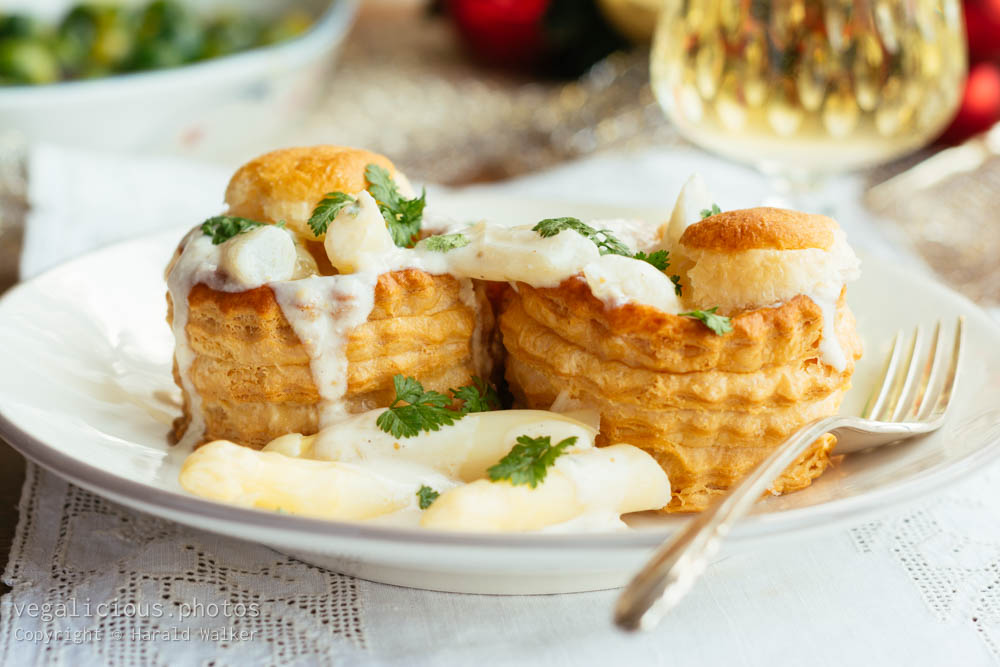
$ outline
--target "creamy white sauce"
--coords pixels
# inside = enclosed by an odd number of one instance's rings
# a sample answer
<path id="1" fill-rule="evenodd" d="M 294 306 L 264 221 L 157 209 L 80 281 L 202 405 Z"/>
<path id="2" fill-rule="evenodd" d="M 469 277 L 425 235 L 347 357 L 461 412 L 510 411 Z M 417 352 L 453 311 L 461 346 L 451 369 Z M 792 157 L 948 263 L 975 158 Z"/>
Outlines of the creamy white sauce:
<path id="1" fill-rule="evenodd" d="M 610 307 L 618 307 L 630 302 L 647 305 L 672 313 L 679 313 L 679 304 L 670 278 L 646 262 L 618 255 L 601 255 L 595 244 L 575 231 L 565 230 L 552 237 L 542 237 L 529 226 L 505 227 L 480 223 L 462 231 L 469 240 L 468 245 L 441 254 L 419 249 L 414 252 L 424 266 L 440 265 L 443 272 L 461 277 L 511 283 L 523 282 L 538 287 L 556 287 L 571 277 L 580 276 L 587 282 L 593 294 Z M 605 221 L 619 223 L 623 230 L 625 221 Z"/>
<path id="2" fill-rule="evenodd" d="M 202 439 L 205 429 L 201 398 L 190 377 L 190 369 L 196 356 L 189 343 L 186 330 L 189 313 L 188 297 L 193 285 L 203 283 L 216 290 L 233 292 L 245 289 L 242 285 L 231 281 L 219 268 L 221 253 L 220 246 L 214 245 L 210 237 L 204 234 L 199 225 L 189 232 L 181 243 L 182 251 L 167 275 L 167 283 L 173 306 L 172 329 L 175 340 L 175 356 L 182 387 L 188 396 L 190 412 L 190 421 L 179 444 L 183 446 L 192 446 Z"/>
<path id="3" fill-rule="evenodd" d="M 592 448 L 597 430 L 569 415 L 565 416 L 538 410 L 509 410 L 469 414 L 452 425 L 438 431 L 424 432 L 410 438 L 396 438 L 377 427 L 376 420 L 384 408 L 353 415 L 323 429 L 305 445 L 284 437 L 266 447 L 267 451 L 275 451 L 322 460 L 355 462 L 374 457 L 392 457 L 428 466 L 447 476 L 469 481 L 482 477 L 485 470 L 509 452 L 520 435 L 538 436 L 549 435 L 554 444 L 568 437 L 577 437 L 574 449 Z"/>
<path id="4" fill-rule="evenodd" d="M 353 329 L 366 321 L 374 306 L 375 289 L 379 274 L 372 271 L 334 276 L 319 276 L 293 281 L 272 283 L 270 286 L 283 313 L 309 354 L 313 380 L 321 399 L 319 418 L 320 427 L 324 427 L 344 418 L 348 415 L 342 399 L 346 393 L 348 377 L 347 341 Z"/>
<path id="5" fill-rule="evenodd" d="M 836 329 L 837 302 L 841 293 L 842 283 L 829 283 L 815 287 L 805 294 L 822 310 L 822 332 L 819 349 L 821 361 L 841 373 L 846 367 L 848 361 Z"/>
<path id="6" fill-rule="evenodd" d="M 594 296 L 613 307 L 619 307 L 631 302 L 649 306 L 668 313 L 680 313 L 680 304 L 674 285 L 663 273 L 647 262 L 635 260 L 624 256 L 609 254 L 601 257 L 583 267 L 583 274 Z"/>

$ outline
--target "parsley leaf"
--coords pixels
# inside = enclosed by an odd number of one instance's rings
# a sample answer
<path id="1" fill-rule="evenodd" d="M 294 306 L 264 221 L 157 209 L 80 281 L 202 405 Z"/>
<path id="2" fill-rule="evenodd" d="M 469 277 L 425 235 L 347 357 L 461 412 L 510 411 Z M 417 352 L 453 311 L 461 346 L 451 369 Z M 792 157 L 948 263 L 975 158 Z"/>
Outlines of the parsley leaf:
<path id="1" fill-rule="evenodd" d="M 505 457 L 486 471 L 491 481 L 510 480 L 512 485 L 527 484 L 534 488 L 546 478 L 548 469 L 565 450 L 577 441 L 577 436 L 569 437 L 553 446 L 549 435 L 535 438 L 525 435 L 517 437 L 517 443 Z"/>
<path id="2" fill-rule="evenodd" d="M 632 253 L 628 247 L 608 230 L 597 230 L 576 218 L 570 217 L 544 219 L 531 228 L 543 237 L 552 237 L 567 229 L 573 230 L 592 241 L 598 248 L 601 255 L 614 254 L 632 257 Z"/>
<path id="3" fill-rule="evenodd" d="M 704 219 L 720 213 L 722 212 L 720 207 L 715 203 L 713 203 L 711 209 L 702 209 L 700 213 L 702 219 Z"/>
<path id="4" fill-rule="evenodd" d="M 499 409 L 500 405 L 500 400 L 496 390 L 480 377 L 473 377 L 472 384 L 449 390 L 455 398 L 464 401 L 461 410 L 463 414 L 475 412 L 486 412 Z"/>
<path id="5" fill-rule="evenodd" d="M 210 218 L 203 222 L 201 229 L 204 234 L 212 237 L 213 244 L 218 245 L 237 235 L 268 224 L 240 217 L 223 215 Z"/>
<path id="6" fill-rule="evenodd" d="M 732 331 L 731 318 L 716 314 L 718 306 L 709 309 L 705 310 L 696 310 L 689 312 L 678 314 L 683 317 L 690 317 L 701 321 L 717 335 L 722 335 Z"/>
<path id="7" fill-rule="evenodd" d="M 669 257 L 669 251 L 663 250 L 658 250 L 648 255 L 642 251 L 637 251 L 633 257 L 638 260 L 644 261 L 650 264 L 660 271 L 664 271 L 670 264 Z"/>
<path id="8" fill-rule="evenodd" d="M 317 238 L 326 233 L 329 225 L 346 206 L 353 205 L 357 211 L 357 200 L 352 196 L 342 192 L 332 192 L 326 194 L 314 210 L 308 221 L 309 227 Z"/>
<path id="9" fill-rule="evenodd" d="M 376 424 L 380 429 L 398 438 L 414 437 L 422 431 L 438 431 L 443 425 L 451 425 L 464 416 L 463 412 L 449 408 L 453 398 L 435 391 L 425 391 L 420 383 L 414 378 L 396 374 L 393 379 L 396 396 L 386 411 L 377 417 Z M 398 405 L 404 402 L 408 405 Z"/>
<path id="10" fill-rule="evenodd" d="M 426 190 L 422 191 L 421 196 L 413 199 L 405 199 L 399 192 L 396 184 L 386 169 L 376 164 L 368 164 L 365 173 L 369 185 L 367 189 L 377 202 L 393 239 L 398 247 L 413 247 L 415 239 L 421 228 L 423 211 L 426 204 Z"/>
<path id="11" fill-rule="evenodd" d="M 422 485 L 416 493 L 420 509 L 425 510 L 439 497 L 440 493 L 426 485 Z"/>
<path id="12" fill-rule="evenodd" d="M 438 235 L 428 237 L 420 241 L 417 246 L 427 250 L 439 252 L 446 252 L 453 249 L 463 247 L 469 244 L 469 240 L 464 234 L 458 233 L 452 233 L 454 234 Z"/>
<path id="13" fill-rule="evenodd" d="M 670 278 L 674 285 L 675 293 L 678 297 L 682 296 L 682 286 L 680 282 L 681 279 L 679 275 L 671 275 Z"/>

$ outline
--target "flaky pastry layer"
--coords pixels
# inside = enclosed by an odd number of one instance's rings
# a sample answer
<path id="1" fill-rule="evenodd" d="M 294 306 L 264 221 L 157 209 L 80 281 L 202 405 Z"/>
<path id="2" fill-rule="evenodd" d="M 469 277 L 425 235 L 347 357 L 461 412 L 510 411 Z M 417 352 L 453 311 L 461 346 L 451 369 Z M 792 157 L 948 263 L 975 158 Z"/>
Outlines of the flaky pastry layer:
<path id="1" fill-rule="evenodd" d="M 822 311 L 810 298 L 800 295 L 778 307 L 757 309 L 737 314 L 732 319 L 733 332 L 719 337 L 697 320 L 666 313 L 640 304 L 630 303 L 611 309 L 592 294 L 586 282 L 574 276 L 555 288 L 536 288 L 518 282 L 514 293 L 524 309 L 537 322 L 576 346 L 592 350 L 599 358 L 619 361 L 630 366 L 674 373 L 714 370 L 730 372 L 750 372 L 764 367 L 815 356 L 822 333 Z"/>
<path id="2" fill-rule="evenodd" d="M 850 383 L 854 362 L 862 353 L 853 318 L 842 296 L 838 305 L 837 333 L 850 363 L 842 373 L 819 362 L 817 349 L 822 332 L 818 309 L 808 297 L 799 297 L 777 308 L 760 309 L 735 316 L 733 333 L 718 337 L 693 319 L 694 332 L 681 318 L 638 306 L 611 309 L 588 301 L 573 279 L 556 288 L 541 290 L 519 284 L 506 296 L 499 322 L 506 352 L 506 376 L 517 403 L 530 408 L 547 408 L 561 392 L 598 409 L 602 417 L 599 444 L 625 442 L 646 450 L 660 462 L 670 478 L 674 496 L 666 511 L 697 511 L 740 478 L 804 423 L 835 413 Z M 789 468 L 773 487 L 776 493 L 801 488 L 826 468 L 834 438 L 823 436 L 806 456 Z"/>
<path id="3" fill-rule="evenodd" d="M 186 334 L 195 357 L 188 374 L 201 399 L 206 423 L 204 440 L 227 439 L 252 447 L 261 447 L 273 438 L 291 432 L 309 434 L 317 432 L 320 395 L 313 381 L 309 357 L 268 286 L 242 292 L 220 292 L 199 283 L 190 291 Z M 440 391 L 466 384 L 478 373 L 474 363 L 476 312 L 461 300 L 459 281 L 449 275 L 434 276 L 412 268 L 381 275 L 375 290 L 375 306 L 367 321 L 350 332 L 347 345 L 348 379 L 344 402 L 349 413 L 388 405 L 394 396 L 392 379 L 395 373 L 415 377 L 429 389 Z M 184 396 L 184 414 L 174 424 L 174 437 L 182 438 L 190 420 L 189 397 Z M 489 310 L 489 302 L 479 289 L 479 308 Z"/>

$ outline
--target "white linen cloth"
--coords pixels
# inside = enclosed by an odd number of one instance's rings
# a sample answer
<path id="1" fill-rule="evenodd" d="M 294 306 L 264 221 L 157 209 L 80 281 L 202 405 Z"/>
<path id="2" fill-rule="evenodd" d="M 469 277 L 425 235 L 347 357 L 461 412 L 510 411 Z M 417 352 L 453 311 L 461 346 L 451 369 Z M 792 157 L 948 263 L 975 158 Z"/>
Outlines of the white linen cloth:
<path id="1" fill-rule="evenodd" d="M 132 665 L 136 664 L 567 665 L 905 665 L 1000 664 L 1000 469 L 995 467 L 941 495 L 891 513 L 879 520 L 801 540 L 776 542 L 717 561 L 684 603 L 653 632 L 629 637 L 613 629 L 609 619 L 616 591 L 567 595 L 509 597 L 444 594 L 376 584 L 324 571 L 265 548 L 179 526 L 129 510 L 75 487 L 31 465 L 20 504 L 21 517 L 4 580 L 14 590 L 0 601 L 0 664 Z M 29 169 L 31 205 L 21 270 L 25 278 L 86 249 L 185 221 L 196 222 L 218 210 L 229 169 L 167 161 L 124 160 L 44 147 L 32 151 Z M 755 174 L 694 152 L 676 151 L 596 158 L 507 184 L 477 188 L 492 192 L 669 208 L 681 183 L 694 167 L 707 175 L 723 209 L 755 204 L 766 187 Z M 858 183 L 839 181 L 827 194 L 853 245 L 879 257 L 920 264 L 878 235 L 857 206 Z"/>

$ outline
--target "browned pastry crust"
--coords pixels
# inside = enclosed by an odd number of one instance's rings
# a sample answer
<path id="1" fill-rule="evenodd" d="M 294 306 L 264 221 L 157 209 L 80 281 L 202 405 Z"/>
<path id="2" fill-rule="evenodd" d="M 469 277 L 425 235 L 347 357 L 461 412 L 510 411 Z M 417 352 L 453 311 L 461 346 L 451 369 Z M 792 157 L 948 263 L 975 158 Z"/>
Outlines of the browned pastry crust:
<path id="1" fill-rule="evenodd" d="M 258 448 L 277 436 L 292 432 L 308 434 L 317 432 L 320 396 L 312 378 L 309 357 L 268 286 L 242 292 L 220 292 L 199 283 L 189 292 L 189 314 L 186 328 L 189 344 L 196 357 L 188 373 L 202 401 L 207 429 L 203 441 L 226 439 Z M 413 268 L 380 275 L 376 288 L 375 306 L 367 321 L 350 332 L 346 353 L 349 364 L 345 404 L 350 413 L 388 405 L 394 396 L 392 377 L 398 373 L 418 378 L 427 388 L 442 391 L 466 384 L 476 372 L 473 359 L 476 311 L 461 301 L 459 280 L 447 275 L 435 276 Z M 182 437 L 190 420 L 189 399 L 184 395 L 184 415 L 175 422 L 174 437 Z M 479 309 L 490 309 L 485 294 L 479 294 Z"/>
<path id="2" fill-rule="evenodd" d="M 365 168 L 369 163 L 385 167 L 393 175 L 397 174 L 394 165 L 384 156 L 360 149 L 327 145 L 281 149 L 259 156 L 239 168 L 230 181 L 225 193 L 230 215 L 244 217 L 259 221 L 276 222 L 287 217 L 296 218 L 295 208 L 302 204 L 308 206 L 302 211 L 307 215 L 326 193 L 337 191 L 354 194 L 366 188 Z M 308 232 L 308 228 L 300 225 L 300 231 Z"/>
<path id="3" fill-rule="evenodd" d="M 842 295 L 838 305 L 837 332 L 850 362 L 842 373 L 817 361 L 822 328 L 819 307 L 803 295 L 777 308 L 761 308 L 734 316 L 732 333 L 718 337 L 698 322 L 636 304 L 611 309 L 592 296 L 584 281 L 573 277 L 556 288 L 538 289 L 520 283 L 506 295 L 499 324 L 507 354 L 506 376 L 517 403 L 528 408 L 548 408 L 562 390 L 602 412 L 600 444 L 626 442 L 648 451 L 663 466 L 671 482 L 673 498 L 665 511 L 697 511 L 747 472 L 803 423 L 835 413 L 850 384 L 853 365 L 861 350 L 853 319 Z M 773 485 L 774 492 L 790 491 L 807 485 L 829 465 L 829 453 L 836 439 L 826 435 Z"/>
<path id="4" fill-rule="evenodd" d="M 592 348 L 600 358 L 620 361 L 634 367 L 647 367 L 654 370 L 681 373 L 714 369 L 731 372 L 747 372 L 815 354 L 822 331 L 822 311 L 812 300 L 805 296 L 798 296 L 777 308 L 762 308 L 738 314 L 732 320 L 733 332 L 719 337 L 696 320 L 666 313 L 641 304 L 629 303 L 617 308 L 606 308 L 604 302 L 593 296 L 587 283 L 578 276 L 563 282 L 558 289 L 537 289 L 523 283 L 517 283 L 517 297 L 536 321 L 579 347 Z"/>
<path id="5" fill-rule="evenodd" d="M 725 252 L 736 252 L 754 249 L 789 250 L 815 248 L 827 250 L 834 244 L 834 232 L 839 228 L 835 221 L 826 216 L 770 207 L 757 207 L 748 209 L 726 211 L 709 217 L 688 227 L 680 238 L 680 243 L 687 248 Z"/>

